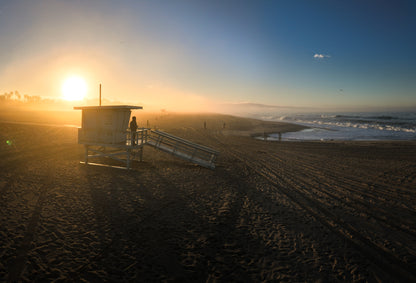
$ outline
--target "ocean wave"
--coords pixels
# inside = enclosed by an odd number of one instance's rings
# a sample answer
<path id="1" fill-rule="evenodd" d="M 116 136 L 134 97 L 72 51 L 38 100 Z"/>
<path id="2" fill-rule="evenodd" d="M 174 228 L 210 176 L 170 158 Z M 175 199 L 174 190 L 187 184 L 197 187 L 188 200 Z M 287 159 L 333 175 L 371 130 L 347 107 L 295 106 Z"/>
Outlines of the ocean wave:
<path id="1" fill-rule="evenodd" d="M 337 132 L 337 138 L 344 139 L 364 139 L 362 137 L 378 139 L 391 139 L 416 140 L 416 112 L 375 113 L 369 112 L 367 113 L 305 113 L 276 115 L 274 120 L 298 124 L 315 129 L 314 134 L 323 136 L 327 135 L 327 129 L 331 132 Z M 319 129 L 323 130 L 322 133 Z"/>
<path id="2" fill-rule="evenodd" d="M 399 117 L 389 116 L 372 116 L 368 118 L 372 119 L 385 120 L 389 120 L 400 119 Z"/>
<path id="3" fill-rule="evenodd" d="M 387 120 L 400 119 L 400 117 L 390 116 L 385 115 L 377 116 L 372 116 L 348 115 L 336 115 L 332 117 L 335 118 L 342 118 L 359 119 L 363 119 L 367 120 L 370 119 L 383 120 Z M 327 116 L 330 117 L 332 116 Z"/>
<path id="4" fill-rule="evenodd" d="M 333 115 L 325 114 L 321 114 L 320 117 L 323 118 L 337 118 L 338 115 Z"/>
<path id="5" fill-rule="evenodd" d="M 334 121 L 310 120 L 311 121 L 305 120 L 297 120 L 298 123 L 307 124 L 311 126 L 317 125 L 320 126 L 332 126 L 346 128 L 372 129 L 383 131 L 393 131 L 397 132 L 416 133 L 416 127 L 402 127 L 397 125 L 374 123 L 356 123 L 344 121 Z"/>

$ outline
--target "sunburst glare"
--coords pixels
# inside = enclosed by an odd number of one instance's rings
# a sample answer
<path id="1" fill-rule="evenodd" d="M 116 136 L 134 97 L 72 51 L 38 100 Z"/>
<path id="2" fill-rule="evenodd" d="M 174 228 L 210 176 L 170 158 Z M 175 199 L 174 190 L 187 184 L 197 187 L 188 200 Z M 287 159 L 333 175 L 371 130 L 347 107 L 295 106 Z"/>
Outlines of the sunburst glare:
<path id="1" fill-rule="evenodd" d="M 70 101 L 82 100 L 86 96 L 87 90 L 87 84 L 83 78 L 77 76 L 73 76 L 68 78 L 63 82 L 61 90 L 62 90 L 62 95 L 63 99 Z"/>

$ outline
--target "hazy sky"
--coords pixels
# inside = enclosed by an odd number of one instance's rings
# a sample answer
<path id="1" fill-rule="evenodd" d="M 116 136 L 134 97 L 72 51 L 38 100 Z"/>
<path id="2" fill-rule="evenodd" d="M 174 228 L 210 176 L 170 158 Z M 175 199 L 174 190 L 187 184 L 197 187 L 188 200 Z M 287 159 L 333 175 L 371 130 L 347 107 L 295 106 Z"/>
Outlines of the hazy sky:
<path id="1" fill-rule="evenodd" d="M 65 0 L 9 1 L 0 0 L 0 93 L 17 90 L 22 94 L 61 97 L 61 85 L 67 76 L 78 75 L 87 81 L 89 98 L 98 97 L 98 84 L 103 83 L 103 97 L 132 104 L 179 110 L 187 109 L 215 111 L 215 104 L 248 102 L 287 106 L 306 106 L 317 107 L 380 106 L 385 107 L 416 106 L 416 1 L 384 0 L 305 0 L 201 1 L 152 0 L 144 1 Z"/>

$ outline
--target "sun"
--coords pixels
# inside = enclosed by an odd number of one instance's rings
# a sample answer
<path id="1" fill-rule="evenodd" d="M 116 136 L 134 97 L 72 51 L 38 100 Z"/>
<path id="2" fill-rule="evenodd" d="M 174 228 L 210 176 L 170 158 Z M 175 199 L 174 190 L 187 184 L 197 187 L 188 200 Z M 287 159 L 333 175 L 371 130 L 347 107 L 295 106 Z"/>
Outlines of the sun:
<path id="1" fill-rule="evenodd" d="M 62 95 L 63 99 L 70 101 L 82 100 L 86 96 L 87 90 L 87 85 L 84 79 L 80 77 L 76 76 L 73 76 L 68 78 L 63 82 L 61 90 L 62 90 Z"/>

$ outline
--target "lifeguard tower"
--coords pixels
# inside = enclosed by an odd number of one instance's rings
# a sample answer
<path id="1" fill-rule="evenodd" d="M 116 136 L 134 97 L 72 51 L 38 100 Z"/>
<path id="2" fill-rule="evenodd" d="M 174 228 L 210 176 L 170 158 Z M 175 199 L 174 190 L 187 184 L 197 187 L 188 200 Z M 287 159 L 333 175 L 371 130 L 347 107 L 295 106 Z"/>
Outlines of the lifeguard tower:
<path id="1" fill-rule="evenodd" d="M 100 158 L 105 157 L 114 159 L 125 164 L 125 168 L 130 168 L 130 162 L 132 158 L 137 158 L 142 159 L 145 133 L 146 129 L 142 129 L 137 132 L 136 139 L 136 145 L 131 145 L 131 134 L 128 129 L 131 112 L 132 109 L 142 109 L 142 106 L 119 105 L 117 106 L 93 106 L 73 107 L 77 110 L 82 110 L 82 128 L 78 128 L 78 143 L 85 145 L 85 164 L 102 165 L 105 164 L 92 163 L 88 162 L 90 158 Z"/>
<path id="2" fill-rule="evenodd" d="M 143 128 L 137 130 L 135 137 L 135 144 L 131 144 L 131 133 L 128 127 L 132 109 L 142 109 L 141 106 L 120 105 L 118 106 L 92 106 L 74 107 L 75 110 L 82 110 L 82 128 L 78 128 L 78 143 L 84 145 L 85 149 L 85 155 L 84 164 L 107 166 L 121 168 L 130 169 L 131 161 L 135 159 L 142 161 L 143 151 L 144 145 L 148 145 L 165 152 L 180 158 L 211 169 L 215 168 L 215 162 L 219 152 L 207 147 L 199 145 L 164 132 Z M 90 158 L 110 158 L 122 163 L 124 166 L 113 166 L 101 163 L 91 163 Z"/>

